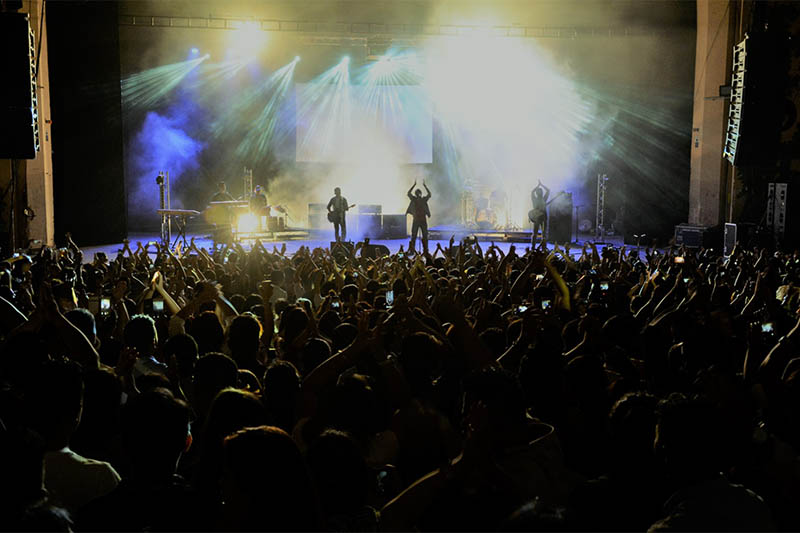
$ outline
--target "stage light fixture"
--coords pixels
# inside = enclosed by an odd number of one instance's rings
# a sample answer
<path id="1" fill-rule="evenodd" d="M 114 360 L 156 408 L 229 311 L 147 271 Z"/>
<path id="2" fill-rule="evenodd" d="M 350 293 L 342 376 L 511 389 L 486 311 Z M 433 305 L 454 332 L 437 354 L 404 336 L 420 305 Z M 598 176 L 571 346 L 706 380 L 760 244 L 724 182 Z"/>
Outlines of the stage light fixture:
<path id="1" fill-rule="evenodd" d="M 191 48 L 191 54 L 193 55 L 195 55 L 199 54 L 199 49 L 195 47 Z"/>
<path id="2" fill-rule="evenodd" d="M 228 39 L 228 52 L 231 59 L 235 59 L 247 61 L 255 59 L 267 43 L 268 36 L 267 32 L 263 31 L 257 22 L 245 22 L 239 26 L 236 30 L 230 33 Z"/>
<path id="3" fill-rule="evenodd" d="M 344 56 L 342 60 L 342 63 L 346 64 L 345 65 L 349 64 L 350 60 L 350 57 L 348 56 Z"/>
<path id="4" fill-rule="evenodd" d="M 294 62 L 299 62 L 301 60 L 300 56 L 296 56 L 295 55 Z"/>

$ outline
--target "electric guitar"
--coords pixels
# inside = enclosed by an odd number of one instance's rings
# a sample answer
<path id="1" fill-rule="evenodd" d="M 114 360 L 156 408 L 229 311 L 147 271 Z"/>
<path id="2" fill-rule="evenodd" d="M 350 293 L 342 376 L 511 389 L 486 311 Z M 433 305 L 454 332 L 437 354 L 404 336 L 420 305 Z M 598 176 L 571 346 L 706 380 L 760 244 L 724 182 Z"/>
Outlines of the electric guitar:
<path id="1" fill-rule="evenodd" d="M 336 223 L 340 220 L 344 213 L 343 211 L 334 210 L 327 213 L 327 219 L 332 223 Z M 348 209 L 354 208 L 356 204 L 352 204 L 348 206 Z"/>
<path id="2" fill-rule="evenodd" d="M 535 208 L 530 210 L 528 214 L 529 221 L 532 223 L 536 223 L 536 220 L 543 216 L 546 216 L 546 206 L 551 203 L 560 196 L 566 193 L 566 191 L 562 191 L 557 194 L 545 204 L 545 210 Z"/>

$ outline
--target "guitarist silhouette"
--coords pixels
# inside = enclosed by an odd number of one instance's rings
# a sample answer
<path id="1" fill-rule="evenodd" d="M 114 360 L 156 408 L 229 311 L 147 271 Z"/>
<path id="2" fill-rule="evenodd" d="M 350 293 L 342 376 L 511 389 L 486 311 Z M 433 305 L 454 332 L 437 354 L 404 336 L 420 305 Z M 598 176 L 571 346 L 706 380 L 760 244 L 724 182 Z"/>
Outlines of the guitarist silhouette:
<path id="1" fill-rule="evenodd" d="M 328 214 L 328 220 L 334 224 L 335 234 L 335 240 L 338 242 L 346 240 L 346 220 L 345 213 L 356 204 L 348 205 L 346 197 L 341 196 L 341 189 L 337 186 L 334 190 L 334 195 L 330 200 L 327 206 Z M 341 238 L 340 235 L 340 228 L 341 230 Z"/>
<path id="2" fill-rule="evenodd" d="M 544 243 L 546 239 L 547 217 L 547 206 L 552 200 L 548 201 L 550 194 L 550 190 L 539 180 L 536 188 L 531 193 L 532 208 L 529 212 L 528 216 L 533 226 L 531 241 L 532 248 L 535 244 L 536 240 L 536 236 L 540 229 L 542 233 L 542 240 Z"/>

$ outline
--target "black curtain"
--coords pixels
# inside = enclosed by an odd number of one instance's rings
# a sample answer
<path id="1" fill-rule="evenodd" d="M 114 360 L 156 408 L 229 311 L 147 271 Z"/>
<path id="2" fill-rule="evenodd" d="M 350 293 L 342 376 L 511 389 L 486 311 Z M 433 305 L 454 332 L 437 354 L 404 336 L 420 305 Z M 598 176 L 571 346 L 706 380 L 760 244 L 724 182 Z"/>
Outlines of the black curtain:
<path id="1" fill-rule="evenodd" d="M 126 236 L 127 220 L 123 165 L 118 14 L 116 1 L 50 2 L 46 5 L 51 103 L 56 242 L 61 244 L 65 232 L 70 231 L 78 245 L 102 244 L 119 242 Z"/>

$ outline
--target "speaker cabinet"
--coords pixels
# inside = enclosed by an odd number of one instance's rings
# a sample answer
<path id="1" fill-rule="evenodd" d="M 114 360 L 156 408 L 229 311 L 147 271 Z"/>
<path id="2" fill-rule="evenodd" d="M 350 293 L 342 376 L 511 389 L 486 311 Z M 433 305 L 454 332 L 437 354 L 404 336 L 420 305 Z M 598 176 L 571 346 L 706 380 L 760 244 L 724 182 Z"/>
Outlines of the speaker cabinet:
<path id="1" fill-rule="evenodd" d="M 378 215 L 382 214 L 382 204 L 359 204 L 357 208 L 359 214 L 376 214 Z"/>
<path id="2" fill-rule="evenodd" d="M 380 238 L 381 232 L 381 215 L 377 214 L 359 214 L 357 217 L 358 225 L 357 229 L 358 233 L 362 238 L 366 237 L 371 238 Z"/>
<path id="3" fill-rule="evenodd" d="M 35 44 L 29 23 L 28 15 L 23 13 L 0 13 L 0 70 L 3 80 L 0 84 L 0 159 L 34 159 L 38 150 L 38 122 L 35 83 L 33 77 Z"/>
<path id="4" fill-rule="evenodd" d="M 326 215 L 317 214 L 313 215 L 309 215 L 309 229 L 329 229 L 333 227 L 328 221 Z"/>
<path id="5" fill-rule="evenodd" d="M 386 239 L 404 239 L 408 237 L 406 215 L 404 214 L 401 215 L 398 214 L 394 215 L 383 215 L 382 233 L 381 238 Z"/>
<path id="6" fill-rule="evenodd" d="M 563 193 L 553 200 L 550 205 L 549 226 L 549 235 L 548 240 L 557 243 L 567 243 L 572 241 L 573 211 L 573 202 L 571 193 Z"/>
<path id="7" fill-rule="evenodd" d="M 749 248 L 762 245 L 757 239 L 758 235 L 756 225 L 752 223 L 725 223 L 724 229 L 723 248 L 723 252 L 725 256 L 730 256 L 737 242 L 741 243 L 742 247 Z"/>
<path id="8" fill-rule="evenodd" d="M 332 227 L 327 219 L 327 213 L 326 204 L 318 203 L 308 203 L 308 211 L 309 229 L 328 229 Z"/>
<path id="9" fill-rule="evenodd" d="M 737 241 L 737 225 L 730 223 L 726 223 L 724 229 L 724 239 L 723 252 L 725 256 L 730 256 L 734 248 Z"/>

